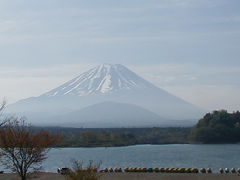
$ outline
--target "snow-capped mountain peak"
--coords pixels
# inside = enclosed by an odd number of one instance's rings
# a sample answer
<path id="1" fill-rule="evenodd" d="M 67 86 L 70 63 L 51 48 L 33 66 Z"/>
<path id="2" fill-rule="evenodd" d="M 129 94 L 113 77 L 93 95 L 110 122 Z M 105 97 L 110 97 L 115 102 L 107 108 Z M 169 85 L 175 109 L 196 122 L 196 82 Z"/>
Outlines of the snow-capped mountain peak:
<path id="1" fill-rule="evenodd" d="M 124 66 L 119 64 L 103 64 L 83 73 L 77 77 L 67 82 L 59 87 L 52 90 L 42 95 L 42 96 L 46 96 L 50 97 L 53 96 L 74 95 L 81 96 L 93 94 L 101 94 L 109 93 L 123 89 L 142 88 L 149 87 L 153 87 L 153 85 L 140 77 L 130 70 Z"/>

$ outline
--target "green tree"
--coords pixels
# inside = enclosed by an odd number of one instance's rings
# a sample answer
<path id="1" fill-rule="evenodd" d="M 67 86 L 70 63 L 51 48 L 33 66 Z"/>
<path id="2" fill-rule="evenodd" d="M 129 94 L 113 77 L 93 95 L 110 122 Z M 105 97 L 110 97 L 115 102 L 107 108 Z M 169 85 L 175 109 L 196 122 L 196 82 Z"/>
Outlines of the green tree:
<path id="1" fill-rule="evenodd" d="M 240 142 L 240 114 L 237 110 L 237 112 L 229 113 L 225 110 L 220 110 L 222 111 L 213 111 L 212 113 L 208 113 L 201 119 L 199 121 L 196 126 L 194 126 L 191 130 L 189 138 L 190 142 L 197 143 L 231 143 Z"/>

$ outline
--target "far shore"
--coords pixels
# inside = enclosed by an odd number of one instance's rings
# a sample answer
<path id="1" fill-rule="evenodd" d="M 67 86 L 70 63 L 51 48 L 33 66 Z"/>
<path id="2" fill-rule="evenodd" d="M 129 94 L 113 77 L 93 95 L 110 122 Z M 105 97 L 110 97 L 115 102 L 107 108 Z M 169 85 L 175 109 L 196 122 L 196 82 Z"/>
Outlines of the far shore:
<path id="1" fill-rule="evenodd" d="M 101 177 L 100 180 L 239 180 L 240 176 L 236 174 L 218 174 L 220 173 L 212 174 L 177 174 L 173 173 L 169 174 L 157 173 L 101 173 Z M 28 179 L 37 180 L 66 180 L 65 176 L 55 173 L 39 173 L 35 174 L 32 174 L 30 178 Z M 10 174 L 0 174 L 0 180 L 17 180 L 19 179 L 17 175 L 12 173 Z"/>

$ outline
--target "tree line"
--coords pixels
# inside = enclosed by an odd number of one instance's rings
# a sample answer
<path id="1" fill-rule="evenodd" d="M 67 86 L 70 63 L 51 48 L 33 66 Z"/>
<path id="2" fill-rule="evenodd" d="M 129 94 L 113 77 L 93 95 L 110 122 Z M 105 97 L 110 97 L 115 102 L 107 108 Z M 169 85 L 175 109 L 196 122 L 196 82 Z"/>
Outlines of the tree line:
<path id="1" fill-rule="evenodd" d="M 159 127 L 151 128 L 87 128 L 72 128 L 50 127 L 45 127 L 44 129 L 52 133 L 58 133 L 62 134 L 63 138 L 61 142 L 56 145 L 59 147 L 91 147 L 102 146 L 106 147 L 115 146 L 124 146 L 142 144 L 186 144 L 197 143 L 204 144 L 227 143 L 236 143 L 240 142 L 240 111 L 229 113 L 225 110 L 221 110 L 219 111 L 215 111 L 206 114 L 203 118 L 199 120 L 195 126 L 191 127 L 179 127 L 163 128 Z M 42 128 L 35 127 L 35 130 L 38 131 L 42 130 Z"/>
<path id="2" fill-rule="evenodd" d="M 162 128 L 158 127 L 152 128 L 110 128 L 106 129 L 100 128 L 91 129 L 77 128 L 62 128 L 58 127 L 52 128 L 48 128 L 48 131 L 55 133 L 57 132 L 62 134 L 64 138 L 62 142 L 57 145 L 60 147 L 84 147 L 107 146 L 123 146 L 141 144 L 187 144 L 196 143 L 205 144 L 228 143 L 236 143 L 240 142 L 240 112 L 238 111 L 230 113 L 225 110 L 219 110 L 208 113 L 202 118 L 198 121 L 196 125 L 191 128 L 180 127 Z"/>
<path id="3" fill-rule="evenodd" d="M 187 143 L 187 138 L 190 132 L 190 128 L 156 128 L 105 128 L 107 129 L 99 128 L 86 129 L 80 128 L 53 128 L 47 127 L 49 128 L 43 128 L 53 133 L 59 133 L 63 135 L 63 139 L 58 145 L 58 147 L 91 147 L 102 146 L 106 147 L 117 146 L 126 146 L 140 144 L 182 144 Z M 42 129 L 36 127 L 37 130 Z"/>

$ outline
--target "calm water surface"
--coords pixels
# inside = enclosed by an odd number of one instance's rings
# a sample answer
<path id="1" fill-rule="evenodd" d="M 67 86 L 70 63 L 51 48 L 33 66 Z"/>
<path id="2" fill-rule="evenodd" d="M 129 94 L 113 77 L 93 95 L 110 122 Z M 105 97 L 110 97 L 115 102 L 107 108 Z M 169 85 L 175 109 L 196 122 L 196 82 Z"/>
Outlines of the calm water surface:
<path id="1" fill-rule="evenodd" d="M 96 162 L 102 161 L 101 168 L 118 167 L 188 167 L 197 167 L 195 168 L 209 167 L 213 168 L 216 172 L 220 167 L 226 168 L 226 167 L 230 168 L 234 167 L 236 168 L 240 167 L 240 144 L 212 145 L 185 145 L 141 145 L 124 147 L 98 148 L 65 148 L 53 149 L 49 152 L 47 160 L 43 164 L 44 170 L 47 171 L 55 172 L 58 167 L 71 166 L 71 159 L 80 160 L 87 164 L 90 159 Z"/>

